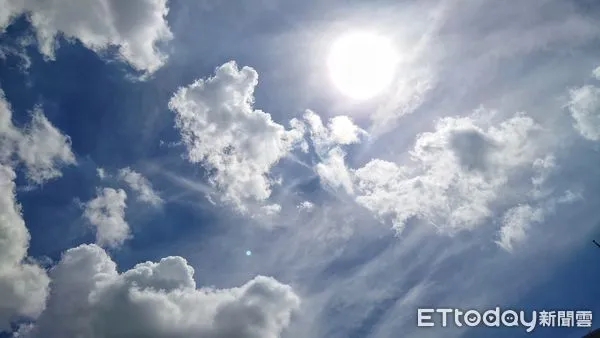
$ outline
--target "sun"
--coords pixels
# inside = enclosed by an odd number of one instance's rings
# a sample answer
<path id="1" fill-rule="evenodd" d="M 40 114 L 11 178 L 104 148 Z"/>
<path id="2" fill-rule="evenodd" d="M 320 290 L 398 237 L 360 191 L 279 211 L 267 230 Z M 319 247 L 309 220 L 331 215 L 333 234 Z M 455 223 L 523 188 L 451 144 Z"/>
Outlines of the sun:
<path id="1" fill-rule="evenodd" d="M 331 80 L 340 92 L 353 99 L 360 100 L 370 99 L 385 90 L 392 82 L 398 60 L 398 56 L 392 43 L 383 36 L 367 32 L 354 32 L 342 36 L 333 43 L 327 62 Z"/>

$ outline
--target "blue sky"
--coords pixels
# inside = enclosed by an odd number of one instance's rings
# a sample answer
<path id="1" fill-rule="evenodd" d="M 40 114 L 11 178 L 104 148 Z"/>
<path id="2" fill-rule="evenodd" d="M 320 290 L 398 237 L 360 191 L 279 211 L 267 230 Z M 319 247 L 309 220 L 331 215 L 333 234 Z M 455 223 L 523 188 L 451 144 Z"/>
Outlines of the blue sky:
<path id="1" fill-rule="evenodd" d="M 538 328 L 528 335 L 523 328 L 417 328 L 417 309 L 443 307 L 486 310 L 497 306 L 519 310 L 592 310 L 600 314 L 597 265 L 600 251 L 590 240 L 599 239 L 600 61 L 600 8 L 591 1 L 540 0 L 509 4 L 485 0 L 433 1 L 209 1 L 150 0 L 131 2 L 102 0 L 0 1 L 0 124 L 0 337 L 374 337 L 582 337 L 588 328 Z M 375 32 L 392 43 L 399 56 L 391 84 L 381 93 L 364 101 L 349 97 L 333 84 L 326 58 L 337 38 L 353 31 Z"/>

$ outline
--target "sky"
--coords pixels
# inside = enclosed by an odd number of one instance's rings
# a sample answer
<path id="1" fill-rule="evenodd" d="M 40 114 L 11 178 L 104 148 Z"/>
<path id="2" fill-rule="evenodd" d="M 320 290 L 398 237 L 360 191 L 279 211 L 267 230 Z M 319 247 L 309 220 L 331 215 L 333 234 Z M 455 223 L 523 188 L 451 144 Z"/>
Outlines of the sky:
<path id="1" fill-rule="evenodd" d="M 537 328 L 530 334 L 522 327 L 417 327 L 418 308 L 546 310 L 588 310 L 600 317 L 599 263 L 600 217 L 600 7 L 592 0 L 539 0 L 511 2 L 476 0 L 375 1 L 337 0 L 282 1 L 84 0 L 0 0 L 0 333 L 0 337 L 89 338 L 144 337 L 262 338 L 513 337 L 583 337 L 591 328 L 574 327 Z M 371 32 L 395 49 L 394 66 L 382 67 L 386 57 L 367 60 L 363 80 L 374 74 L 392 75 L 381 91 L 369 97 L 347 96 L 331 69 L 364 52 L 358 49 L 329 60 L 332 45 L 351 32 Z"/>

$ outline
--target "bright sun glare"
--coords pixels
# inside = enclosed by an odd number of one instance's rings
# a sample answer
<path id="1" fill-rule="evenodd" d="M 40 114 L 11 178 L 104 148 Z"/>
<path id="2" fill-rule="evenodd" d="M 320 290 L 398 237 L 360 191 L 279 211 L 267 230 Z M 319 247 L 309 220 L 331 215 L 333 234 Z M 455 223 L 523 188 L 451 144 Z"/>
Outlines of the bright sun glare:
<path id="1" fill-rule="evenodd" d="M 345 35 L 336 40 L 331 48 L 328 61 L 328 66 L 331 78 L 335 86 L 344 94 L 354 99 L 363 100 L 371 98 L 380 93 L 389 86 L 393 79 L 398 57 L 392 43 L 384 37 L 374 34 L 362 32 Z"/>

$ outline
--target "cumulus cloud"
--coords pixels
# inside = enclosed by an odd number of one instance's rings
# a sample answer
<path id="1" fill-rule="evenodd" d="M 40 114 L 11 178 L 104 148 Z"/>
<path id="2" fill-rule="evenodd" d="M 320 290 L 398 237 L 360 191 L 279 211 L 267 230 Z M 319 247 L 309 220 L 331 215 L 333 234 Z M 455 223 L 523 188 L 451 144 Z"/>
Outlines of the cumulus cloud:
<path id="1" fill-rule="evenodd" d="M 474 227 L 492 214 L 491 204 L 502 197 L 502 190 L 516 173 L 517 169 L 530 166 L 537 157 L 537 144 L 532 141 L 535 132 L 541 128 L 530 118 L 522 114 L 518 114 L 513 117 L 501 122 L 497 126 L 475 116 L 442 118 L 437 124 L 434 132 L 420 134 L 411 153 L 411 162 L 405 165 L 401 165 L 377 159 L 371 161 L 354 172 L 357 202 L 381 217 L 391 217 L 396 231 L 401 231 L 409 219 L 417 218 L 435 226 L 441 231 L 451 232 Z"/>
<path id="2" fill-rule="evenodd" d="M 166 19 L 168 13 L 167 0 L 120 1 L 116 0 L 88 0 L 80 1 L 58 0 L 43 1 L 31 0 L 0 0 L 0 7 L 4 10 L 0 16 L 0 30 L 4 29 L 17 15 L 26 14 L 35 29 L 40 49 L 43 54 L 52 59 L 57 45 L 56 37 L 62 35 L 67 38 L 78 39 L 85 46 L 97 52 L 101 52 L 112 46 L 117 46 L 121 58 L 137 69 L 152 73 L 166 62 L 166 57 L 157 49 L 157 44 L 171 39 L 172 35 Z"/>
<path id="3" fill-rule="evenodd" d="M 282 284 L 273 278 L 258 276 L 240 287 L 228 289 L 197 288 L 193 277 L 194 271 L 182 257 L 166 257 L 156 263 L 152 262 L 141 263 L 122 273 L 117 272 L 116 265 L 103 249 L 95 245 L 83 245 L 66 251 L 58 265 L 51 270 L 52 288 L 47 307 L 35 325 L 21 331 L 20 336 L 32 338 L 37 337 L 53 338 L 72 337 L 142 337 L 155 338 L 198 337 L 217 338 L 234 337 L 257 338 L 277 338 L 288 325 L 294 311 L 299 307 L 300 301 L 290 286 Z"/>
<path id="4" fill-rule="evenodd" d="M 71 151 L 69 138 L 55 128 L 37 107 L 33 112 L 31 121 L 23 130 L 12 125 L 12 109 L 4 97 L 4 93 L 0 89 L 0 301 L 0 332 L 9 330 L 11 321 L 25 317 L 35 319 L 44 309 L 49 280 L 45 270 L 27 258 L 30 236 L 21 214 L 21 210 L 15 198 L 15 173 L 12 167 L 20 164 L 24 166 L 28 180 L 37 184 L 62 176 L 58 168 L 62 165 L 75 163 L 75 157 Z"/>
<path id="5" fill-rule="evenodd" d="M 76 164 L 75 157 L 71 150 L 70 138 L 64 135 L 50 123 L 40 110 L 36 109 L 33 114 L 31 123 L 17 143 L 17 154 L 26 167 L 28 179 L 38 184 L 48 180 L 63 176 L 57 167 L 62 165 Z"/>
<path id="6" fill-rule="evenodd" d="M 137 198 L 141 201 L 150 204 L 154 206 L 160 206 L 163 202 L 162 198 L 154 191 L 152 186 L 150 182 L 143 176 L 139 173 L 129 168 L 121 168 L 118 173 L 118 178 L 128 184 L 129 188 L 137 193 Z"/>
<path id="7" fill-rule="evenodd" d="M 109 247 L 117 247 L 123 244 L 130 236 L 130 229 L 128 223 L 124 220 L 127 196 L 124 190 L 120 189 L 116 190 L 112 188 L 105 188 L 98 191 L 96 197 L 85 204 L 84 217 L 95 227 L 97 244 Z"/>
<path id="8" fill-rule="evenodd" d="M 200 163 L 210 171 L 210 183 L 223 192 L 223 199 L 236 205 L 240 210 L 245 210 L 245 201 L 264 201 L 270 196 L 272 181 L 268 176 L 269 171 L 280 159 L 286 155 L 301 136 L 297 129 L 287 130 L 281 125 L 274 122 L 269 114 L 253 108 L 253 93 L 258 81 L 258 75 L 255 70 L 249 67 L 238 68 L 235 62 L 229 62 L 217 68 L 213 77 L 198 80 L 189 86 L 180 88 L 169 101 L 169 108 L 176 114 L 176 125 L 187 151 L 187 159 L 193 163 Z"/>
<path id="9" fill-rule="evenodd" d="M 293 119 L 292 124 L 298 130 L 304 133 L 308 132 L 308 137 L 312 142 L 315 149 L 320 156 L 325 156 L 331 148 L 340 145 L 349 145 L 361 142 L 363 137 L 368 136 L 367 132 L 356 125 L 349 117 L 341 115 L 331 118 L 326 127 L 320 116 L 311 110 L 307 110 L 304 114 L 302 120 Z"/>
<path id="10" fill-rule="evenodd" d="M 17 161 L 25 166 L 27 178 L 32 182 L 38 184 L 63 176 L 59 168 L 62 166 L 75 164 L 76 160 L 71 148 L 70 138 L 62 133 L 47 120 L 39 106 L 34 109 L 31 122 L 23 129 L 16 128 L 12 122 L 12 114 L 10 106 L 4 98 L 4 94 L 0 90 L 0 140 L 2 144 L 0 148 L 0 163 L 10 163 L 15 156 Z"/>
<path id="11" fill-rule="evenodd" d="M 584 138 L 594 141 L 600 141 L 600 88 L 592 85 L 586 85 L 570 91 L 570 101 L 568 105 L 569 110 L 574 120 L 574 126 Z"/>
<path id="12" fill-rule="evenodd" d="M 0 332 L 9 330 L 11 321 L 23 317 L 36 318 L 44 309 L 49 280 L 44 270 L 37 265 L 26 260 L 30 236 L 22 217 L 20 208 L 15 199 L 15 185 L 13 181 L 16 175 L 11 168 L 0 164 L 0 305 Z"/>
<path id="13" fill-rule="evenodd" d="M 331 133 L 331 137 L 333 141 L 339 144 L 349 144 L 356 143 L 360 142 L 359 135 L 367 133 L 358 127 L 349 117 L 345 116 L 336 116 L 331 119 L 329 125 L 329 129 Z"/>

